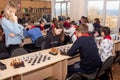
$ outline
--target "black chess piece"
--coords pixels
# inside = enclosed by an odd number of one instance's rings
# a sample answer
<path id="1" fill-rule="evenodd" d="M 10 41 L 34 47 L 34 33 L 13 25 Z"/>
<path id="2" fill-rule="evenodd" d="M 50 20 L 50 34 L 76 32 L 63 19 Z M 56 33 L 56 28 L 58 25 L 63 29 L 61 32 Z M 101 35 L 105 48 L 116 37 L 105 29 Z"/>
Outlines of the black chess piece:
<path id="1" fill-rule="evenodd" d="M 37 63 L 40 63 L 42 59 L 43 55 L 41 54 L 39 58 Z"/>
<path id="2" fill-rule="evenodd" d="M 41 62 L 45 62 L 47 57 L 47 55 L 44 55 L 43 61 Z"/>
<path id="3" fill-rule="evenodd" d="M 35 64 L 38 57 L 39 56 L 36 56 L 32 64 L 30 65 L 34 65 Z"/>
<path id="4" fill-rule="evenodd" d="M 115 41 L 116 39 L 116 34 L 115 36 Z"/>
<path id="5" fill-rule="evenodd" d="M 119 35 L 117 39 L 119 40 Z"/>
<path id="6" fill-rule="evenodd" d="M 52 59 L 50 58 L 52 57 L 48 57 L 48 60 Z"/>
<path id="7" fill-rule="evenodd" d="M 33 59 L 32 56 L 28 62 L 29 63 L 31 63 Z"/>
<path id="8" fill-rule="evenodd" d="M 20 67 L 25 67 L 23 60 L 22 62 L 21 60 Z"/>

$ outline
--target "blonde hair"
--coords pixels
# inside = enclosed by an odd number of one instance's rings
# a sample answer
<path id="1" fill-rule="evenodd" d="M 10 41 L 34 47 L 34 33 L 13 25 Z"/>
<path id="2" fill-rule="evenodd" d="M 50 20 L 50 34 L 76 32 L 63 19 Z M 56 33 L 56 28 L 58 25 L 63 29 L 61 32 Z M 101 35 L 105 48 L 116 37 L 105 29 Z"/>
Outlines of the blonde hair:
<path id="1" fill-rule="evenodd" d="M 14 22 L 14 21 L 13 17 L 11 13 L 13 12 L 11 11 L 17 11 L 17 8 L 15 2 L 11 1 L 10 1 L 5 8 L 4 13 L 4 17 L 5 17 L 9 20 L 13 22 Z"/>

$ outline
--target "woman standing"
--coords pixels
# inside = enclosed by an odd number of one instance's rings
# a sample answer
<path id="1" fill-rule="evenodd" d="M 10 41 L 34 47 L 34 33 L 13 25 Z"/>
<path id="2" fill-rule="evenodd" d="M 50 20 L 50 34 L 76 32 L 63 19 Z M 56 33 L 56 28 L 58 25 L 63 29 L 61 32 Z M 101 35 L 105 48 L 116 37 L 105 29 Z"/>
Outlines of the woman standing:
<path id="1" fill-rule="evenodd" d="M 23 25 L 22 27 L 19 23 L 18 25 L 17 16 L 15 14 L 17 10 L 16 6 L 14 2 L 10 1 L 5 8 L 4 13 L 1 24 L 2 24 L 2 27 L 5 34 L 5 42 L 9 52 L 13 49 L 20 47 L 19 44 L 23 43 L 22 42 L 22 40 L 21 40 L 23 37 Z"/>

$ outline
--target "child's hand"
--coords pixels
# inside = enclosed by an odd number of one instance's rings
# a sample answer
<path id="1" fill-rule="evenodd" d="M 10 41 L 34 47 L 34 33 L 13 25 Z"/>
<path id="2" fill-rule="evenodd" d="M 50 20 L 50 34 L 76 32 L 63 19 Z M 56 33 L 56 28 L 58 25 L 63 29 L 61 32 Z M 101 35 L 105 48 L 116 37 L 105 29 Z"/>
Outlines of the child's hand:
<path id="1" fill-rule="evenodd" d="M 10 33 L 9 36 L 13 38 L 13 37 L 17 36 L 13 33 Z"/>
<path id="2" fill-rule="evenodd" d="M 14 14 L 12 14 L 12 16 L 15 22 L 18 23 L 18 19 L 16 15 Z"/>
<path id="3" fill-rule="evenodd" d="M 99 36 L 99 33 L 96 31 L 94 34 L 94 36 L 95 38 Z"/>

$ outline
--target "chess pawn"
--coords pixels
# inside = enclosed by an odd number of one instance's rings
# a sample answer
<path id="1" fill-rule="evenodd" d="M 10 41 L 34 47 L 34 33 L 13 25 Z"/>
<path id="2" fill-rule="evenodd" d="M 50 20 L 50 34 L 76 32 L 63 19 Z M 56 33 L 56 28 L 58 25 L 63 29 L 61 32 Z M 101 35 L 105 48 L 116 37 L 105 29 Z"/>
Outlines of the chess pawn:
<path id="1" fill-rule="evenodd" d="M 18 64 L 21 64 L 21 60 L 19 58 L 18 60 Z"/>
<path id="2" fill-rule="evenodd" d="M 14 63 L 10 62 L 10 66 L 14 65 L 12 64 Z"/>
<path id="3" fill-rule="evenodd" d="M 48 57 L 48 59 L 49 61 L 51 57 Z"/>
<path id="4" fill-rule="evenodd" d="M 15 60 L 13 60 L 13 67 L 15 64 Z"/>
<path id="5" fill-rule="evenodd" d="M 14 63 L 18 62 L 16 61 L 18 60 L 14 59 Z"/>
<path id="6" fill-rule="evenodd" d="M 64 55 L 62 54 L 64 54 L 63 49 L 60 49 L 60 54 Z"/>
<path id="7" fill-rule="evenodd" d="M 60 54 L 62 54 L 62 50 L 60 48 Z"/>
<path id="8" fill-rule="evenodd" d="M 66 49 L 64 47 L 63 52 L 64 56 L 66 53 Z"/>
<path id="9" fill-rule="evenodd" d="M 17 59 L 13 60 L 13 67 L 16 68 L 16 60 Z"/>
<path id="10" fill-rule="evenodd" d="M 65 52 L 65 47 L 63 50 L 64 54 Z"/>
<path id="11" fill-rule="evenodd" d="M 12 60 L 12 63 L 11 61 L 10 66 L 13 66 L 14 64 L 14 60 Z"/>
<path id="12" fill-rule="evenodd" d="M 115 36 L 115 41 L 116 39 L 116 34 Z"/>
<path id="13" fill-rule="evenodd" d="M 19 63 L 18 60 L 15 60 L 15 68 L 18 68 L 19 67 Z"/>
<path id="14" fill-rule="evenodd" d="M 65 54 L 67 54 L 67 47 L 65 50 Z"/>
<path id="15" fill-rule="evenodd" d="M 67 53 L 69 51 L 70 47 L 68 45 L 67 48 Z"/>
<path id="16" fill-rule="evenodd" d="M 119 35 L 117 39 L 119 40 Z"/>
<path id="17" fill-rule="evenodd" d="M 24 67 L 24 62 L 19 59 L 19 67 Z"/>
<path id="18" fill-rule="evenodd" d="M 24 67 L 25 66 L 23 61 L 21 61 L 21 66 Z"/>
<path id="19" fill-rule="evenodd" d="M 101 39 L 99 39 L 99 41 L 98 45 L 100 45 L 101 41 Z"/>
<path id="20" fill-rule="evenodd" d="M 96 44 L 100 45 L 99 44 L 99 41 L 100 40 L 96 39 Z"/>

